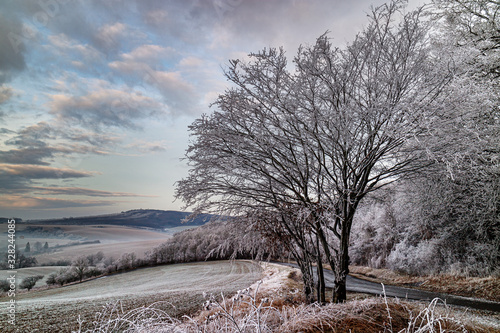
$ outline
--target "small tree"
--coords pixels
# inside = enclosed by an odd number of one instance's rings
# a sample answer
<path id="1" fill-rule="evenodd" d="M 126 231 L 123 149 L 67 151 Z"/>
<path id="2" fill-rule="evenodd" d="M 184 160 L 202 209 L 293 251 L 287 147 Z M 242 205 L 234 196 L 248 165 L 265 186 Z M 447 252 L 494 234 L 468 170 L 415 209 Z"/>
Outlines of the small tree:
<path id="1" fill-rule="evenodd" d="M 15 264 L 15 268 L 21 268 L 32 267 L 37 265 L 37 260 L 35 257 L 31 256 L 26 256 L 20 251 L 16 249 L 15 254 L 15 259 L 16 263 Z M 10 258 L 8 253 L 3 254 L 5 259 L 4 260 L 6 264 Z"/>
<path id="2" fill-rule="evenodd" d="M 38 242 L 35 242 L 34 247 L 35 252 L 39 252 L 41 251 L 43 247 L 41 242 L 40 241 L 36 241 Z"/>
<path id="3" fill-rule="evenodd" d="M 23 279 L 19 286 L 22 289 L 28 289 L 29 292 L 33 287 L 34 287 L 38 280 L 43 279 L 44 276 L 42 275 L 38 275 L 36 276 L 30 276 Z"/>
<path id="4" fill-rule="evenodd" d="M 89 263 L 87 258 L 85 256 L 81 256 L 79 257 L 73 261 L 72 266 L 75 273 L 80 282 L 82 282 L 83 278 L 85 275 L 89 267 Z"/>
<path id="5" fill-rule="evenodd" d="M 46 284 L 49 285 L 54 285 L 58 283 L 57 280 L 57 278 L 58 274 L 56 273 L 52 273 L 47 277 Z"/>
<path id="6" fill-rule="evenodd" d="M 26 244 L 24 252 L 27 253 L 29 253 L 31 249 L 30 244 L 28 241 L 27 244 Z"/>
<path id="7" fill-rule="evenodd" d="M 43 247 L 44 251 L 47 251 L 49 248 L 48 242 L 45 242 L 44 246 Z"/>
<path id="8" fill-rule="evenodd" d="M 124 253 L 119 260 L 119 269 L 131 269 L 136 267 L 137 261 L 137 257 L 135 253 Z"/>
<path id="9" fill-rule="evenodd" d="M 6 292 L 10 290 L 10 283 L 8 281 L 4 280 L 0 280 L 0 290 L 4 292 Z"/>

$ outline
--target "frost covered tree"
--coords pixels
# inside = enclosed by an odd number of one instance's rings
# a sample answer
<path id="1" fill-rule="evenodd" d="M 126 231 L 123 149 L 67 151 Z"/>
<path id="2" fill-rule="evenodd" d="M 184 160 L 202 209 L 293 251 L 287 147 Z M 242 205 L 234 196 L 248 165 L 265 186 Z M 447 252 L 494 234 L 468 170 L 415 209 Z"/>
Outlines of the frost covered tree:
<path id="1" fill-rule="evenodd" d="M 403 239 L 394 249 L 389 261 L 390 266 L 413 273 L 433 273 L 447 271 L 470 275 L 485 275 L 498 273 L 500 257 L 500 224 L 498 199 L 500 195 L 500 80 L 500 6 L 498 1 L 482 0 L 436 0 L 431 8 L 436 19 L 434 42 L 435 53 L 444 54 L 451 59 L 455 68 L 454 75 L 447 87 L 450 98 L 442 102 L 443 112 L 435 115 L 434 119 L 441 126 L 435 126 L 421 142 L 435 163 L 432 169 L 421 173 L 419 178 L 405 185 L 407 190 L 403 198 L 409 210 L 414 212 L 409 219 L 402 215 L 397 218 L 403 221 L 407 220 Z M 409 265 L 408 255 L 415 259 L 415 265 Z"/>
<path id="2" fill-rule="evenodd" d="M 396 1 L 372 10 L 369 25 L 345 48 L 334 47 L 326 35 L 320 36 L 314 45 L 301 47 L 294 59 L 295 70 L 290 72 L 284 50 L 271 49 L 250 55 L 251 61 L 232 60 L 224 74 L 234 87 L 221 94 L 214 104 L 217 108 L 212 114 L 201 117 L 189 127 L 195 139 L 186 153 L 191 168 L 188 177 L 178 183 L 176 195 L 199 212 L 214 211 L 250 217 L 282 238 L 292 248 L 299 249 L 296 259 L 305 261 L 304 267 L 311 269 L 312 263 L 329 262 L 335 276 L 334 301 L 339 302 L 346 300 L 346 277 L 348 273 L 350 234 L 354 215 L 362 199 L 369 193 L 406 175 L 422 169 L 428 164 L 417 144 L 419 137 L 428 133 L 434 114 L 443 110 L 438 106 L 443 88 L 449 81 L 448 73 L 435 70 L 428 40 L 428 27 L 422 19 L 422 9 L 403 14 L 404 1 Z M 299 264 L 303 274 L 310 273 Z M 317 299 L 321 302 L 322 285 Z M 320 278 L 322 266 L 318 264 Z"/>
<path id="3" fill-rule="evenodd" d="M 473 64 L 485 75 L 498 79 L 500 76 L 500 2 L 496 0 L 432 0 L 435 7 L 433 11 L 435 16 L 439 18 L 443 18 L 446 26 L 446 34 L 451 42 L 463 52 L 468 49 L 466 53 L 469 57 L 469 64 Z"/>
<path id="4" fill-rule="evenodd" d="M 35 241 L 34 248 L 35 252 L 40 252 L 43 248 L 43 246 L 41 242 L 37 241 L 36 243 Z"/>
<path id="5" fill-rule="evenodd" d="M 82 282 L 83 278 L 88 270 L 89 268 L 89 263 L 87 257 L 83 256 L 81 256 L 77 258 L 72 262 L 72 268 L 80 282 Z"/>
<path id="6" fill-rule="evenodd" d="M 36 275 L 38 276 L 33 276 L 25 277 L 21 282 L 19 286 L 22 289 L 26 289 L 29 291 L 35 286 L 38 280 L 43 279 L 44 276 L 42 275 Z"/>

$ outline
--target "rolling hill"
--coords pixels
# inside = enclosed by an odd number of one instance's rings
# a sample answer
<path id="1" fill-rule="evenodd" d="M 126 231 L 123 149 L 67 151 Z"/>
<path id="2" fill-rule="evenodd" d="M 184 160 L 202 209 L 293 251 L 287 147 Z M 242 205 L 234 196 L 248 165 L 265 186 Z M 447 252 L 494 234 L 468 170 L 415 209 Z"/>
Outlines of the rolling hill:
<path id="1" fill-rule="evenodd" d="M 186 212 L 145 209 L 136 209 L 114 214 L 92 216 L 37 220 L 28 220 L 23 222 L 31 224 L 56 225 L 116 225 L 134 227 L 144 227 L 158 229 L 172 228 L 182 226 L 197 226 L 202 225 L 209 221 L 214 215 L 202 214 L 189 221 L 183 222 L 190 214 Z"/>

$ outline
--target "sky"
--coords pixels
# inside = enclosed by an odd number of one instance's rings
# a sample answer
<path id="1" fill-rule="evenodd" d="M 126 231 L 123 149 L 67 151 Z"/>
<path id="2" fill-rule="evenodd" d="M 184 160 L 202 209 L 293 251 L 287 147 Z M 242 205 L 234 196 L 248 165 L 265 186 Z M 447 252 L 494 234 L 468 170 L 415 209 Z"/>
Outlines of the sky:
<path id="1" fill-rule="evenodd" d="M 318 37 L 327 31 L 334 44 L 341 46 L 351 41 L 367 22 L 369 7 L 383 4 L 384 0 L 153 0 L 0 0 L 0 216 L 30 219 L 96 215 L 138 209 L 183 210 L 183 202 L 174 199 L 175 183 L 187 175 L 188 167 L 183 158 L 190 141 L 188 127 L 196 118 L 214 111 L 210 105 L 229 85 L 222 74 L 230 59 L 245 59 L 249 53 L 272 47 L 283 47 L 291 59 L 300 45 L 313 44 Z M 421 4 L 418 0 L 411 0 L 409 9 Z"/>

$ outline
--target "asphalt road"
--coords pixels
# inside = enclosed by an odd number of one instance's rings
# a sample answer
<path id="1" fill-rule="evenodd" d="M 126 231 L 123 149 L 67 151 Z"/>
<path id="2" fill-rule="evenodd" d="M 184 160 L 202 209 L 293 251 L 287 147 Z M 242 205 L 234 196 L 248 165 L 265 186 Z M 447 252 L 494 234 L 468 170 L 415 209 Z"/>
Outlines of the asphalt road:
<path id="1" fill-rule="evenodd" d="M 430 301 L 437 297 L 442 300 L 447 304 L 482 310 L 486 310 L 496 312 L 500 312 L 500 303 L 464 297 L 426 291 L 389 285 L 384 285 L 385 289 L 385 295 L 389 297 L 396 297 L 402 299 L 406 299 L 424 301 Z M 381 284 L 357 278 L 349 275 L 346 282 L 346 287 L 347 291 L 379 295 L 384 295 L 383 289 Z M 326 288 L 333 288 L 335 284 L 332 270 L 324 269 Z M 294 264 L 283 264 L 297 268 L 299 267 Z"/>

